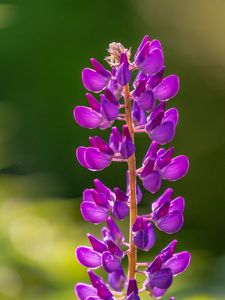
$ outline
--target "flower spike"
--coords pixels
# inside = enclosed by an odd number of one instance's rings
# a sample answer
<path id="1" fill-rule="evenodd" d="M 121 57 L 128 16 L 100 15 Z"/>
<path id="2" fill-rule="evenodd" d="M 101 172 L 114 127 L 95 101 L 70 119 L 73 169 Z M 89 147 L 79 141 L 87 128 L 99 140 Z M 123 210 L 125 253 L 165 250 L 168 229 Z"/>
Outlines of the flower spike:
<path id="1" fill-rule="evenodd" d="M 150 263 L 144 262 L 137 262 L 137 250 L 148 252 L 156 243 L 155 227 L 166 234 L 175 234 L 183 227 L 184 219 L 185 199 L 181 196 L 173 197 L 173 189 L 167 188 L 151 205 L 151 210 L 144 215 L 139 215 L 137 206 L 142 200 L 143 193 L 137 181 L 138 177 L 147 192 L 153 194 L 159 191 L 163 181 L 175 181 L 184 177 L 189 170 L 189 158 L 185 155 L 174 156 L 174 146 L 165 146 L 172 142 L 175 136 L 179 118 L 178 109 L 174 107 L 167 108 L 167 104 L 178 94 L 180 86 L 179 77 L 175 74 L 165 76 L 164 56 L 161 42 L 146 35 L 142 40 L 132 59 L 131 50 L 120 43 L 110 43 L 108 50 L 109 55 L 104 59 L 109 65 L 110 69 L 94 58 L 90 60 L 92 67 L 82 69 L 82 82 L 87 91 L 86 96 L 88 105 L 84 103 L 75 107 L 73 111 L 74 118 L 77 124 L 90 130 L 98 128 L 102 130 L 111 129 L 107 142 L 98 135 L 89 137 L 90 146 L 79 146 L 76 150 L 76 157 L 80 165 L 87 169 L 95 172 L 100 171 L 110 166 L 112 162 L 126 162 L 128 167 L 125 178 L 126 190 L 118 186 L 111 188 L 97 178 L 93 180 L 93 187 L 84 189 L 80 209 L 81 213 L 85 221 L 95 225 L 101 224 L 101 238 L 88 233 L 89 246 L 80 245 L 76 248 L 75 255 L 79 263 L 88 268 L 90 284 L 82 283 L 77 283 L 74 288 L 77 298 L 81 300 L 114 300 L 118 299 L 135 300 L 140 300 L 142 292 L 147 291 L 152 298 L 160 299 L 167 291 L 173 283 L 175 277 L 183 273 L 190 266 L 191 256 L 189 251 L 175 252 L 177 240 L 172 240 Z M 136 168 L 136 157 L 135 134 L 144 133 L 147 139 L 151 141 L 148 150 L 143 156 L 141 167 Z M 121 221 L 129 216 L 129 239 L 128 241 L 120 228 Z M 107 282 L 92 270 L 99 269 L 106 273 Z M 136 282 L 136 272 L 146 275 L 144 282 Z M 123 258 L 128 256 L 128 273 L 123 267 Z M 145 270 L 138 270 L 139 267 L 145 267 Z M 169 300 L 176 300 L 173 296 Z"/>

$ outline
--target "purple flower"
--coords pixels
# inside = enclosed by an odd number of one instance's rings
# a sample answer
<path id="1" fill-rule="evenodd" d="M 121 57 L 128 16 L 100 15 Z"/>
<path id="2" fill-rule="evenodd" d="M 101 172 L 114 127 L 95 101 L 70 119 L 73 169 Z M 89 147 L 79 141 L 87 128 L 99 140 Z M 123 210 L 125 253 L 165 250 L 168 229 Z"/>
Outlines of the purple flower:
<path id="1" fill-rule="evenodd" d="M 178 121 L 178 112 L 176 108 L 172 108 L 165 111 L 165 103 L 160 103 L 152 112 L 149 117 L 148 120 L 147 124 L 145 128 L 147 133 L 148 133 L 151 140 L 156 142 L 159 144 L 163 145 L 172 141 L 175 135 L 176 128 Z"/>
<path id="2" fill-rule="evenodd" d="M 137 76 L 134 82 L 134 90 L 132 95 L 139 108 L 147 112 L 151 112 L 153 108 L 154 108 L 156 104 L 156 100 L 163 102 L 165 102 L 172 98 L 176 96 L 179 90 L 180 85 L 178 76 L 173 74 L 168 76 L 163 79 L 164 68 L 155 75 L 146 75 L 140 72 Z"/>
<path id="3" fill-rule="evenodd" d="M 143 161 L 142 166 L 138 171 L 138 174 L 145 188 L 152 193 L 157 192 L 160 188 L 162 183 L 162 179 L 170 181 L 175 181 L 185 176 L 188 170 L 189 166 L 189 160 L 185 155 L 181 155 L 174 158 L 171 157 L 174 151 L 173 147 L 169 148 L 167 151 L 162 148 L 158 150 L 158 145 L 156 142 L 152 142 Z"/>
<path id="4" fill-rule="evenodd" d="M 132 229 L 133 235 L 133 240 L 138 249 L 142 250 L 143 251 L 149 251 L 149 249 L 151 249 L 155 243 L 155 236 L 154 229 L 151 222 L 150 222 L 144 218 L 140 217 L 137 217 Z"/>
<path id="5" fill-rule="evenodd" d="M 191 257 L 190 253 L 186 251 L 181 252 L 174 254 L 175 249 L 177 241 L 173 240 L 167 247 L 163 249 L 160 253 L 148 267 L 146 270 L 147 279 L 144 284 L 146 290 L 150 291 L 151 296 L 157 298 L 161 298 L 165 294 L 167 290 L 171 285 L 173 281 L 173 277 L 178 275 L 184 272 L 188 267 L 190 263 Z"/>
<path id="6" fill-rule="evenodd" d="M 182 227 L 184 222 L 183 213 L 185 205 L 185 202 L 183 197 L 177 197 L 174 199 L 172 199 L 173 190 L 169 187 L 156 201 L 152 203 L 152 220 L 157 226 L 160 230 L 170 234 L 178 232 Z"/>
<path id="7" fill-rule="evenodd" d="M 127 279 L 125 274 L 122 268 L 122 266 L 115 271 L 111 273 L 108 274 L 108 282 L 111 287 L 116 291 L 122 291 L 125 286 Z"/>
<path id="8" fill-rule="evenodd" d="M 90 107 L 82 106 L 76 106 L 74 110 L 74 117 L 76 121 L 80 126 L 92 129 L 99 127 L 101 129 L 105 129 L 111 126 L 118 116 L 119 112 L 119 102 L 117 99 L 109 89 L 105 89 L 104 94 L 100 95 L 101 102 L 98 102 L 95 97 L 88 93 L 87 92 L 86 96 L 89 102 Z"/>
<path id="9" fill-rule="evenodd" d="M 129 82 L 131 79 L 131 73 L 129 67 L 128 58 L 127 60 L 127 55 L 126 53 L 122 53 L 120 59 L 120 64 L 116 72 L 116 79 L 118 83 L 122 86 L 124 86 L 129 83 Z"/>
<path id="10" fill-rule="evenodd" d="M 109 144 L 102 139 L 98 136 L 88 138 L 92 146 L 86 147 L 81 146 L 76 149 L 76 155 L 77 159 L 82 166 L 92 171 L 98 171 L 103 169 L 110 165 L 113 160 L 121 160 L 129 158 L 133 153 L 135 149 L 128 128 L 124 124 L 123 129 L 123 135 L 121 135 L 117 128 L 112 128 L 112 132 L 110 136 Z"/>
<path id="11" fill-rule="evenodd" d="M 107 87 L 107 85 L 109 82 L 111 78 L 111 74 L 104 66 L 99 63 L 96 59 L 92 58 L 91 61 L 91 63 L 94 69 L 86 68 L 82 71 L 82 79 L 84 87 L 88 90 L 94 92 L 100 92 Z"/>
<path id="12" fill-rule="evenodd" d="M 160 42 L 158 40 L 154 40 L 150 42 L 150 40 L 149 36 L 145 36 L 142 41 L 135 55 L 135 66 L 145 74 L 148 74 L 153 75 L 159 72 L 164 66 L 164 59 Z"/>
<path id="13" fill-rule="evenodd" d="M 95 189 L 85 189 L 83 193 L 83 200 L 81 204 L 81 213 L 85 220 L 90 223 L 99 224 L 106 220 L 111 213 L 116 219 L 120 220 L 124 219 L 129 213 L 129 198 L 127 194 L 129 190 L 127 188 L 127 193 L 125 193 L 118 187 L 114 188 L 114 191 L 111 190 L 106 186 L 98 179 L 94 180 Z M 137 185 L 137 193 L 138 203 L 141 201 L 142 195 L 140 188 Z"/>
<path id="14" fill-rule="evenodd" d="M 121 261 L 124 255 L 121 249 L 111 240 L 107 240 L 106 242 L 102 242 L 92 235 L 88 234 L 88 237 L 92 247 L 81 246 L 77 247 L 76 252 L 76 257 L 80 264 L 84 265 L 84 266 L 89 268 L 94 269 L 101 267 L 108 273 L 115 273 L 116 275 L 121 274 L 122 270 Z"/>

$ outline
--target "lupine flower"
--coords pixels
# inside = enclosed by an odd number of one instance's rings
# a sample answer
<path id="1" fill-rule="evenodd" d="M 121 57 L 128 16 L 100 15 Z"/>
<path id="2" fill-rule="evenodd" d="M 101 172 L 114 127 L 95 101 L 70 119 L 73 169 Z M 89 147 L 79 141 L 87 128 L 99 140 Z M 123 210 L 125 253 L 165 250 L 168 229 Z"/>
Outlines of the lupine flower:
<path id="1" fill-rule="evenodd" d="M 97 99 L 91 94 L 87 93 L 86 96 L 89 102 L 90 107 L 82 106 L 76 106 L 74 110 L 74 117 L 77 122 L 80 126 L 92 129 L 99 127 L 101 129 L 105 129 L 111 126 L 118 116 L 119 112 L 119 102 L 117 99 L 109 89 L 105 89 L 104 94 L 101 94 L 100 97 L 101 102 L 97 101 Z"/>
<path id="2" fill-rule="evenodd" d="M 174 199 L 172 199 L 173 190 L 169 187 L 156 201 L 152 203 L 152 220 L 157 226 L 160 230 L 165 232 L 169 234 L 171 234 L 179 231 L 183 225 L 184 220 L 183 218 L 183 214 L 185 203 L 184 198 L 182 197 L 177 197 Z"/>
<path id="3" fill-rule="evenodd" d="M 135 55 L 135 66 L 144 73 L 147 74 L 153 75 L 159 72 L 164 66 L 164 59 L 160 42 L 158 40 L 154 40 L 150 42 L 149 36 L 145 36 L 142 41 Z"/>
<path id="4" fill-rule="evenodd" d="M 88 235 L 88 237 L 92 245 L 92 247 L 81 246 L 77 247 L 76 252 L 76 256 L 79 263 L 89 268 L 95 269 L 100 267 L 102 266 L 106 272 L 110 273 L 122 270 L 121 261 L 123 257 L 123 253 L 119 247 L 111 240 L 109 240 L 105 243 L 100 241 L 92 235 Z"/>
<path id="5" fill-rule="evenodd" d="M 163 249 L 160 253 L 148 267 L 146 270 L 147 278 L 144 284 L 145 289 L 149 291 L 152 297 L 160 298 L 165 294 L 167 290 L 171 285 L 173 281 L 173 277 L 178 275 L 184 272 L 188 267 L 190 263 L 191 257 L 190 253 L 186 251 L 181 252 L 174 254 L 177 241 L 173 240 L 167 247 Z"/>
<path id="6" fill-rule="evenodd" d="M 179 80 L 178 76 L 173 74 L 168 76 L 163 79 L 164 68 L 157 74 L 152 76 L 144 74 L 140 72 L 137 76 L 134 85 L 135 88 L 132 94 L 132 96 L 136 103 L 138 107 L 147 112 L 151 112 L 156 105 L 156 100 L 159 100 L 161 102 L 166 102 L 170 99 L 176 96 L 179 90 Z"/>
<path id="7" fill-rule="evenodd" d="M 114 191 L 111 190 L 106 186 L 98 179 L 94 180 L 95 189 L 85 189 L 83 193 L 83 200 L 81 204 L 81 211 L 82 215 L 86 221 L 91 223 L 98 224 L 106 220 L 111 213 L 116 219 L 121 220 L 127 216 L 129 212 L 129 198 L 128 194 L 129 190 L 129 185 L 126 193 L 122 191 L 119 187 L 114 188 Z M 137 196 L 138 202 L 139 204 L 142 198 L 142 194 L 139 186 L 137 184 Z"/>
<path id="8" fill-rule="evenodd" d="M 166 144 L 172 141 L 175 135 L 175 132 L 178 121 L 178 112 L 176 108 L 172 108 L 165 111 L 165 103 L 161 103 L 153 110 L 148 119 L 148 122 L 145 129 L 152 141 L 154 141 L 162 145 Z"/>
<path id="9" fill-rule="evenodd" d="M 136 248 L 146 252 L 154 246 L 156 240 L 153 225 L 157 226 L 159 230 L 169 234 L 179 231 L 183 225 L 184 197 L 172 198 L 173 189 L 168 188 L 151 206 L 152 211 L 146 215 L 138 215 L 137 204 L 142 200 L 142 192 L 136 181 L 136 177 L 140 178 L 146 190 L 152 193 L 156 192 L 161 188 L 162 180 L 173 181 L 180 179 L 187 173 L 189 166 L 189 159 L 184 155 L 180 155 L 173 158 L 174 147 L 167 149 L 157 147 L 169 143 L 174 139 L 178 119 L 178 110 L 174 108 L 166 109 L 167 101 L 176 96 L 180 86 L 178 76 L 174 74 L 164 77 L 165 66 L 161 43 L 157 40 L 150 40 L 149 36 L 145 35 L 131 62 L 131 51 L 119 43 L 111 43 L 108 50 L 109 54 L 105 59 L 112 69 L 108 70 L 99 62 L 92 57 L 91 62 L 93 69 L 85 68 L 82 72 L 82 80 L 85 88 L 89 91 L 100 94 L 98 100 L 90 93 L 85 94 L 89 103 L 89 107 L 81 105 L 74 108 L 74 118 L 80 126 L 90 129 L 99 128 L 103 130 L 109 128 L 115 121 L 126 122 L 122 127 L 122 134 L 117 127 L 112 127 L 108 143 L 98 136 L 89 137 L 90 147 L 78 147 L 76 154 L 79 163 L 84 167 L 92 171 L 99 171 L 107 167 L 113 162 L 128 162 L 128 167 L 126 179 L 126 193 L 119 187 L 111 189 L 97 179 L 94 180 L 94 188 L 84 189 L 80 212 L 86 221 L 96 225 L 106 221 L 106 226 L 101 228 L 102 240 L 91 234 L 87 235 L 91 246 L 78 246 L 76 250 L 76 256 L 80 264 L 89 268 L 88 272 L 91 284 L 78 283 L 75 287 L 75 293 L 80 300 L 114 300 L 119 299 L 140 300 L 139 293 L 146 290 L 155 298 L 161 298 L 171 285 L 175 276 L 185 271 L 190 263 L 190 254 L 186 251 L 175 253 L 176 240 L 172 241 L 168 246 L 161 251 L 151 263 L 137 263 L 136 258 Z M 147 133 L 152 142 L 143 160 L 141 168 L 136 170 L 136 163 L 134 135 L 139 132 Z M 130 213 L 129 236 L 129 244 L 115 219 L 122 220 Z M 138 290 L 136 279 L 137 268 L 147 265 L 147 269 L 143 273 L 147 276 L 142 289 Z M 92 269 L 103 269 L 107 273 L 108 285 L 104 282 L 103 278 L 95 274 Z M 122 262 L 125 255 L 129 255 L 128 264 L 128 279 L 123 269 Z M 137 77 L 132 81 L 132 71 L 137 71 Z M 173 296 L 169 300 L 176 300 Z M 134 90 L 129 90 L 132 85 Z"/>
<path id="10" fill-rule="evenodd" d="M 127 126 L 123 126 L 123 136 L 116 128 L 112 129 L 112 135 L 111 133 L 109 144 L 102 139 L 98 136 L 92 137 L 89 140 L 92 146 L 86 147 L 81 146 L 77 148 L 76 153 L 77 158 L 80 164 L 84 167 L 90 170 L 95 171 L 101 170 L 105 168 L 110 165 L 113 160 L 127 159 L 132 155 L 135 149 L 131 137 L 127 128 Z"/>
<path id="11" fill-rule="evenodd" d="M 142 164 L 142 168 L 138 170 L 138 174 L 145 188 L 152 193 L 157 192 L 160 188 L 162 183 L 162 179 L 170 181 L 175 181 L 185 176 L 188 170 L 189 166 L 189 161 L 186 155 L 182 155 L 172 158 L 174 150 L 173 146 L 166 151 L 166 150 L 162 148 L 158 150 L 158 144 L 154 141 L 150 146 L 148 151 L 144 159 Z"/>
<path id="12" fill-rule="evenodd" d="M 138 249 L 142 250 L 143 251 L 149 251 L 149 249 L 151 249 L 155 243 L 155 236 L 154 229 L 152 223 L 144 218 L 138 216 L 132 228 L 134 242 Z"/>

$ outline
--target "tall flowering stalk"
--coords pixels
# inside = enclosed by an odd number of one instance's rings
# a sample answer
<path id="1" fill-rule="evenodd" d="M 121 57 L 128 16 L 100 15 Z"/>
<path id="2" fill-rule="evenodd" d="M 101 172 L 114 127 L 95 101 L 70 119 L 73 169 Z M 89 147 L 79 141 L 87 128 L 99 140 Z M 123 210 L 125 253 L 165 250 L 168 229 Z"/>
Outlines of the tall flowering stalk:
<path id="1" fill-rule="evenodd" d="M 158 299 L 162 297 L 171 285 L 174 277 L 186 270 L 190 263 L 191 255 L 186 251 L 175 253 L 176 239 L 168 245 L 150 262 L 137 262 L 137 250 L 148 251 L 155 245 L 154 225 L 160 230 L 168 234 L 177 233 L 183 226 L 184 198 L 180 196 L 173 198 L 173 191 L 170 187 L 164 191 L 161 196 L 152 203 L 150 211 L 145 215 L 138 215 L 137 206 L 142 198 L 142 192 L 137 182 L 138 177 L 144 188 L 152 194 L 160 190 L 162 180 L 175 181 L 185 176 L 189 167 L 189 161 L 185 154 L 173 157 L 174 146 L 167 149 L 159 147 L 171 142 L 174 138 L 178 119 L 178 110 L 174 108 L 165 109 L 167 102 L 178 94 L 179 87 L 179 78 L 175 75 L 164 76 L 165 67 L 161 43 L 157 40 L 150 41 L 150 37 L 145 35 L 131 62 L 131 51 L 125 48 L 119 43 L 111 43 L 108 50 L 109 56 L 105 59 L 111 67 L 110 71 L 95 59 L 91 59 L 92 68 L 85 68 L 82 72 L 82 78 L 84 86 L 89 92 L 100 94 L 98 99 L 90 93 L 85 94 L 90 106 L 77 106 L 74 110 L 74 117 L 79 125 L 90 129 L 99 128 L 103 130 L 111 127 L 111 133 L 107 142 L 97 135 L 89 138 L 90 145 L 77 147 L 76 154 L 77 159 L 82 166 L 92 171 L 99 171 L 107 167 L 113 162 L 126 162 L 128 166 L 126 178 L 127 184 L 126 192 L 118 187 L 111 189 L 98 179 L 94 179 L 94 187 L 86 189 L 83 193 L 83 200 L 81 204 L 81 213 L 85 220 L 93 224 L 99 224 L 105 222 L 106 226 L 102 227 L 102 240 L 90 234 L 87 235 L 90 246 L 79 246 L 76 250 L 76 256 L 79 263 L 89 268 L 88 273 L 91 284 L 78 283 L 75 287 L 75 293 L 80 300 L 140 299 L 139 294 L 144 291 L 148 291 L 150 296 Z M 135 145 L 134 134 L 145 133 L 149 136 L 151 143 L 140 167 L 136 167 Z M 127 242 L 124 235 L 119 228 L 115 220 L 121 220 L 130 215 L 129 234 L 129 241 Z M 102 268 L 108 275 L 108 284 L 92 270 Z M 142 287 L 138 287 L 135 277 L 137 272 L 145 276 Z M 123 270 L 122 259 L 128 255 L 128 274 Z M 112 126 L 116 120 L 122 123 L 121 129 Z M 132 73 L 136 75 L 132 83 Z"/>

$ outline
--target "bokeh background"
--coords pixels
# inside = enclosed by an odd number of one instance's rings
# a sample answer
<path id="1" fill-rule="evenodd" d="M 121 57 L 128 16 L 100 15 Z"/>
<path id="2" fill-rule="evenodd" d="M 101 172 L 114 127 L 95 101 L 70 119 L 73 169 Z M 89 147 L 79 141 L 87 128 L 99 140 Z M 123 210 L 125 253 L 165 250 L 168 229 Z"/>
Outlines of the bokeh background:
<path id="1" fill-rule="evenodd" d="M 188 177 L 171 185 L 176 191 L 176 195 L 184 195 L 186 199 L 185 225 L 182 231 L 173 237 L 179 240 L 178 250 L 188 249 L 193 255 L 191 268 L 176 280 L 166 299 L 173 294 L 180 300 L 216 300 L 225 299 L 225 201 L 224 197 L 225 137 L 225 41 L 224 37 L 225 21 L 225 0 L 172 0 L 168 1 L 162 0 L 95 0 L 13 0 L 0 2 L 0 300 L 65 300 L 75 299 L 73 287 L 76 282 L 87 279 L 85 269 L 77 264 L 74 257 L 74 249 L 79 243 L 87 244 L 85 234 L 94 228 L 82 221 L 79 210 L 82 191 L 85 187 L 91 187 L 93 178 L 97 175 L 110 187 L 117 185 L 124 187 L 125 166 L 115 164 L 100 174 L 93 174 L 79 166 L 74 157 L 74 149 L 79 145 L 86 144 L 90 131 L 77 127 L 72 115 L 73 106 L 86 102 L 80 76 L 82 68 L 89 65 L 89 57 L 95 57 L 101 60 L 106 54 L 106 48 L 111 41 L 120 41 L 127 47 L 136 48 L 144 34 L 160 39 L 163 45 L 166 59 L 167 73 L 177 73 L 181 79 L 181 92 L 170 104 L 178 106 L 180 113 L 180 122 L 174 142 L 178 152 L 190 156 L 191 166 Z M 149 259 L 172 238 L 159 233 L 157 246 L 144 258 Z M 142 136 L 138 138 L 138 163 L 150 140 Z M 147 209 L 154 197 L 145 192 L 141 209 Z M 109 132 L 100 132 L 102 137 L 107 136 Z M 96 235 L 100 228 L 94 227 Z"/>

